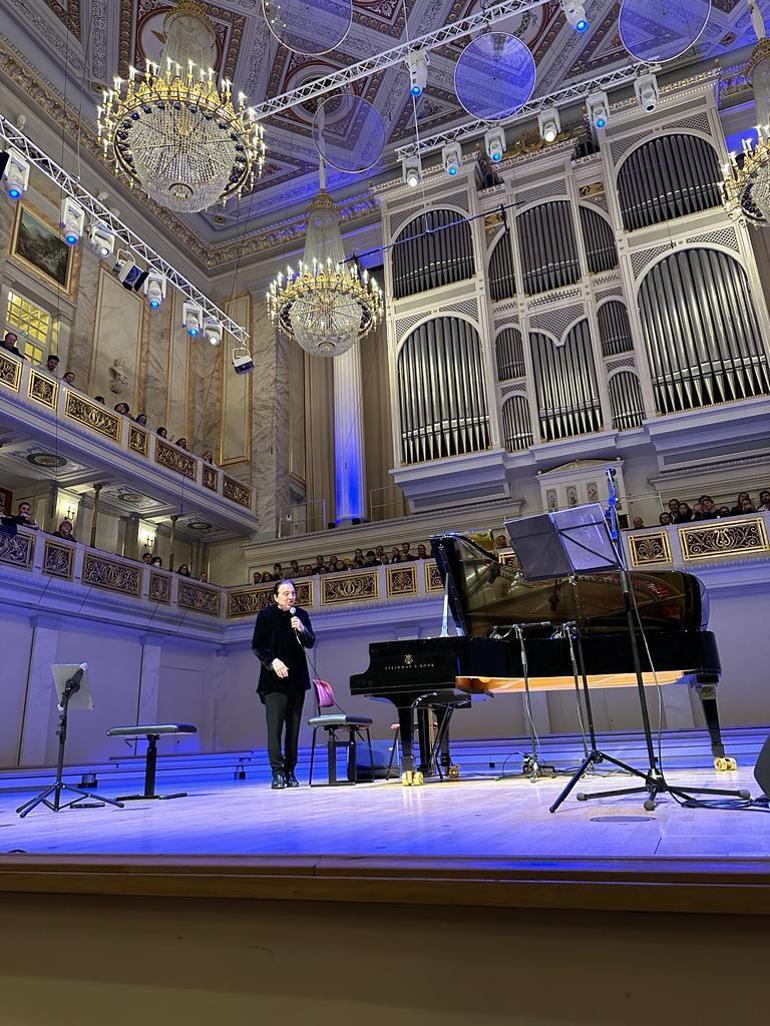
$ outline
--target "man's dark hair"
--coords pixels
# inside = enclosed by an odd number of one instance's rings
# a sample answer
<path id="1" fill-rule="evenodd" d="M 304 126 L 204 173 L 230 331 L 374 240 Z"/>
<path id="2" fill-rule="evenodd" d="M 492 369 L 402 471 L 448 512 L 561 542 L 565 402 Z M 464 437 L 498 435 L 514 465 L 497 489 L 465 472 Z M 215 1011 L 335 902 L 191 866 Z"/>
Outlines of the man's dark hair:
<path id="1" fill-rule="evenodd" d="M 288 584 L 292 586 L 296 592 L 296 587 L 294 581 L 290 579 L 282 579 L 275 582 L 272 591 L 272 596 L 275 598 L 281 585 Z"/>
<path id="2" fill-rule="evenodd" d="M 57 364 L 61 361 L 60 360 L 59 356 L 55 354 L 50 354 L 47 358 L 47 362 L 52 360 L 56 362 Z"/>

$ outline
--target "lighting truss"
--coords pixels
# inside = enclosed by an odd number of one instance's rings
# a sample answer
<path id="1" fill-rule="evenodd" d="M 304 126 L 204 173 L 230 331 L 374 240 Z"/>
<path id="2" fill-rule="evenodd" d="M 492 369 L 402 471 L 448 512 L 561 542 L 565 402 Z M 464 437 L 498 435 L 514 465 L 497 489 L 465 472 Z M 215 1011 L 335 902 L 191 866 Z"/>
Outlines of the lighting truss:
<path id="1" fill-rule="evenodd" d="M 584 100 L 592 93 L 598 91 L 608 91 L 613 88 L 631 83 L 640 75 L 648 74 L 659 69 L 659 65 L 651 65 L 644 62 L 637 62 L 632 65 L 566 86 L 549 94 L 545 94 L 530 101 L 510 117 L 494 123 L 501 126 L 535 117 L 548 107 L 558 107 L 573 102 Z M 490 123 L 479 118 L 434 135 L 420 138 L 419 142 L 397 148 L 396 155 L 400 160 L 416 154 L 423 155 L 432 151 L 441 149 L 450 142 L 461 142 L 483 134 Z"/>
<path id="2" fill-rule="evenodd" d="M 78 203 L 86 213 L 107 227 L 121 243 L 142 259 L 150 269 L 158 272 L 188 300 L 198 304 L 205 314 L 217 319 L 239 344 L 248 346 L 249 333 L 229 317 L 110 211 L 74 178 L 31 142 L 25 134 L 0 113 L 0 139 L 20 152 L 28 162 L 47 177 L 68 196 Z"/>

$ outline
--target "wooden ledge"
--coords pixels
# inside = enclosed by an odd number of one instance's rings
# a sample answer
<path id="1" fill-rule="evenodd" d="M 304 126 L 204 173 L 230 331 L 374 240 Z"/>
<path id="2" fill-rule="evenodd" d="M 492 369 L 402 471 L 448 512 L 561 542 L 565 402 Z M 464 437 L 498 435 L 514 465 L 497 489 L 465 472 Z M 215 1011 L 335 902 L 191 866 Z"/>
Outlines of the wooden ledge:
<path id="1" fill-rule="evenodd" d="M 389 858 L 310 856 L 261 857 L 157 856 L 76 856 L 0 855 L 0 893 L 36 893 L 108 896 L 350 902 L 504 908 L 770 915 L 770 858 L 700 859 L 683 858 L 601 859 L 578 858 L 544 859 Z"/>

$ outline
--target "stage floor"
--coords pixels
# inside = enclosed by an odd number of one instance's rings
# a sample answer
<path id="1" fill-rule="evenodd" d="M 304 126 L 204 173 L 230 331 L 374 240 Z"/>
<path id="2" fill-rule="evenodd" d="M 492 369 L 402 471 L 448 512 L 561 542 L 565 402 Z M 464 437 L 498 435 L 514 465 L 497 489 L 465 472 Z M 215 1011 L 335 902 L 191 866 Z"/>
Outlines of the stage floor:
<path id="1" fill-rule="evenodd" d="M 518 775 L 498 777 L 506 751 L 509 771 L 519 770 L 522 740 L 457 744 L 454 757 L 468 772 L 459 781 L 427 783 L 420 788 L 403 788 L 396 779 L 336 788 L 309 788 L 303 784 L 299 789 L 271 791 L 264 759 L 245 782 L 232 780 L 232 768 L 206 771 L 208 756 L 197 756 L 175 769 L 175 759 L 160 760 L 158 791 L 188 790 L 188 797 L 169 801 L 130 802 L 122 809 L 109 807 L 51 812 L 41 806 L 22 821 L 14 810 L 48 780 L 46 773 L 19 789 L 19 774 L 0 774 L 0 852 L 42 855 L 379 856 L 493 858 L 648 858 L 652 857 L 763 858 L 770 856 L 770 815 L 767 808 L 681 808 L 669 795 L 662 798 L 654 811 L 646 812 L 638 795 L 583 802 L 575 800 L 576 791 L 598 791 L 631 785 L 633 777 L 600 771 L 586 777 L 555 815 L 547 810 L 569 778 L 565 775 L 532 782 Z M 738 771 L 721 774 L 710 768 L 710 757 L 702 733 L 684 732 L 666 735 L 663 751 L 666 775 L 672 785 L 741 788 L 761 796 L 752 771 L 767 730 L 726 731 L 727 750 L 738 757 Z M 581 761 L 579 738 L 563 738 L 546 748 L 547 759 L 566 769 Z M 606 751 L 637 766 L 645 765 L 639 739 L 625 734 L 623 742 L 611 737 L 603 739 Z M 126 781 L 100 771 L 100 792 L 110 797 L 126 792 Z"/>

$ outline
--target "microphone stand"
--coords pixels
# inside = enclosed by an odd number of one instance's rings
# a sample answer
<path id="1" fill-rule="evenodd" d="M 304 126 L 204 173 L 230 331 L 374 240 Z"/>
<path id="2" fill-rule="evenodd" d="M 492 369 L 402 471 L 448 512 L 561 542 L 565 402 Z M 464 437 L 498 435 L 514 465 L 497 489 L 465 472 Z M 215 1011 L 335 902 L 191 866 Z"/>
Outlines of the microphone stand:
<path id="1" fill-rule="evenodd" d="M 618 499 L 615 484 L 615 468 L 607 468 L 608 496 L 607 521 L 622 588 L 624 609 L 628 628 L 630 648 L 639 698 L 648 763 L 647 771 L 640 770 L 598 751 L 591 752 L 550 810 L 554 812 L 570 792 L 591 763 L 605 760 L 644 781 L 641 786 L 631 787 L 587 794 L 578 792 L 577 798 L 581 801 L 632 794 L 646 794 L 644 808 L 648 811 L 654 811 L 658 795 L 669 793 L 682 802 L 691 803 L 695 794 L 733 797 L 745 800 L 750 797 L 749 792 L 740 790 L 672 786 L 667 782 L 656 757 L 645 690 L 636 626 L 641 630 L 641 622 L 632 597 L 630 573 L 626 565 L 620 538 L 617 508 Z M 586 685 L 585 696 L 589 693 Z"/>

